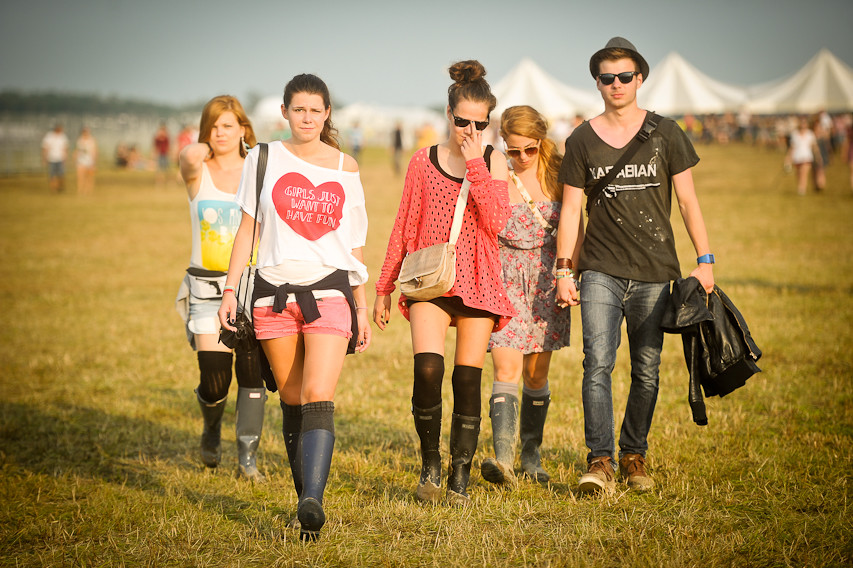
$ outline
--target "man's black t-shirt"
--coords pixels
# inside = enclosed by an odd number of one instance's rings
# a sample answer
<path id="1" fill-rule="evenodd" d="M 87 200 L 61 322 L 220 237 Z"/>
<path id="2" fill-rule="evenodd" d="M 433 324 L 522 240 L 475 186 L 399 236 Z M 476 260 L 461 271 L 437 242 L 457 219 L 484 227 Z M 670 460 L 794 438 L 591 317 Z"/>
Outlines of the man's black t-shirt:
<path id="1" fill-rule="evenodd" d="M 594 270 L 616 277 L 648 282 L 660 282 L 678 279 L 680 273 L 670 218 L 672 199 L 672 176 L 693 167 L 699 160 L 690 140 L 672 119 L 662 119 L 652 136 L 639 149 L 592 205 L 577 270 Z M 559 182 L 583 189 L 587 193 L 622 156 L 624 149 L 612 147 L 600 139 L 587 121 L 576 128 L 566 142 L 566 149 L 559 176 Z"/>

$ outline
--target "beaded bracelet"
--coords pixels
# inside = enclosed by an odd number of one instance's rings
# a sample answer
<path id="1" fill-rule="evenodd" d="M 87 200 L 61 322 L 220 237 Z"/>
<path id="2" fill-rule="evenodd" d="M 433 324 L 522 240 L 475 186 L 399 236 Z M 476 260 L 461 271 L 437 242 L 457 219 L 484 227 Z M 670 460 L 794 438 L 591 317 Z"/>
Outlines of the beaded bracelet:
<path id="1" fill-rule="evenodd" d="M 574 278 L 574 274 L 571 268 L 558 268 L 556 271 L 556 278 L 558 279 L 565 278 L 569 277 Z"/>

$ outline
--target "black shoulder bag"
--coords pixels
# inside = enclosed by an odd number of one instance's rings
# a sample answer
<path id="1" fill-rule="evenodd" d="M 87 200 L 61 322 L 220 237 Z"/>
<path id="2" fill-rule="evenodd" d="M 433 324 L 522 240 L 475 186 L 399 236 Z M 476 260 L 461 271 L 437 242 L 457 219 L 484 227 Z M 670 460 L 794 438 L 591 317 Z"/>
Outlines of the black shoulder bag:
<path id="1" fill-rule="evenodd" d="M 586 208 L 587 214 L 589 215 L 592 205 L 598 198 L 601 193 L 607 186 L 618 174 L 629 160 L 635 155 L 641 145 L 649 139 L 661 120 L 661 116 L 653 112 L 649 112 L 643 125 L 629 144 L 620 158 L 608 172 L 603 177 L 599 179 L 595 186 L 591 189 L 587 199 Z"/>
<path id="2" fill-rule="evenodd" d="M 252 343 L 256 341 L 252 321 L 246 312 L 251 310 L 251 298 L 250 289 L 253 288 L 253 280 L 254 274 L 251 266 L 247 278 L 241 278 L 240 285 L 235 294 L 239 301 L 239 294 L 242 287 L 243 297 L 243 303 L 238 302 L 234 324 L 236 331 L 229 330 L 224 327 L 220 329 L 219 341 L 233 350 L 238 347 L 250 348 Z M 260 143 L 259 153 L 256 174 L 256 197 L 255 218 L 258 214 L 259 200 L 264 178 L 268 156 L 268 147 L 266 143 Z M 253 223 L 252 250 L 250 257 L 254 254 L 254 250 L 257 222 Z"/>

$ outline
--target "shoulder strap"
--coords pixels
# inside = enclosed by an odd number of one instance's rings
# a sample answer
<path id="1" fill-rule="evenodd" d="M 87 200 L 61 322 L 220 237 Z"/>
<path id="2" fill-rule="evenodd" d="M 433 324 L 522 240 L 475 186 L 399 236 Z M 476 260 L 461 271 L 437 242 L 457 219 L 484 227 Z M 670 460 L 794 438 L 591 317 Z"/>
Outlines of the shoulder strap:
<path id="1" fill-rule="evenodd" d="M 464 210 L 466 206 L 471 183 L 467 178 L 467 170 L 465 175 L 455 209 L 451 229 L 449 241 L 450 244 L 455 244 L 461 231 L 461 227 L 463 219 Z"/>
<path id="2" fill-rule="evenodd" d="M 256 170 L 256 193 L 255 218 L 257 218 L 258 214 L 260 196 L 264 180 L 268 157 L 268 143 L 259 143 L 259 149 L 258 162 Z M 250 254 L 250 265 L 253 266 L 256 259 L 254 246 L 257 226 L 257 221 L 253 222 L 252 246 L 252 250 Z M 247 285 L 243 291 L 243 306 L 247 306 L 248 295 L 250 286 Z"/>
<path id="3" fill-rule="evenodd" d="M 508 173 L 533 214 L 544 229 L 551 234 L 556 237 L 557 230 L 546 220 L 536 206 L 534 201 L 515 172 L 511 171 Z"/>
<path id="4" fill-rule="evenodd" d="M 634 155 L 642 144 L 649 139 L 661 120 L 660 116 L 654 112 L 649 112 L 645 122 L 625 150 L 620 158 L 608 172 L 601 178 L 591 190 L 587 198 L 586 209 L 588 215 L 593 204 L 607 185 L 615 178 L 625 165 Z"/>

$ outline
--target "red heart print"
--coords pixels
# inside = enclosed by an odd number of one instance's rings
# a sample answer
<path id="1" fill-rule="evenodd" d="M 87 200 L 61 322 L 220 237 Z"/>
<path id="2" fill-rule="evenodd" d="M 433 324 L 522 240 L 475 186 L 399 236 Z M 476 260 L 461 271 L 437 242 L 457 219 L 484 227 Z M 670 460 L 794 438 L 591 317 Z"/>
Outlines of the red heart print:
<path id="1" fill-rule="evenodd" d="M 298 234 L 309 240 L 314 241 L 340 226 L 345 199 L 343 187 L 337 182 L 325 182 L 316 187 L 304 176 L 295 172 L 289 172 L 280 178 L 274 186 L 272 193 L 273 204 L 280 218 Z"/>

